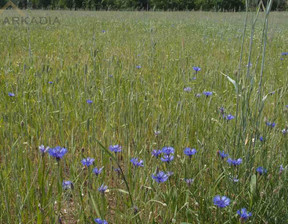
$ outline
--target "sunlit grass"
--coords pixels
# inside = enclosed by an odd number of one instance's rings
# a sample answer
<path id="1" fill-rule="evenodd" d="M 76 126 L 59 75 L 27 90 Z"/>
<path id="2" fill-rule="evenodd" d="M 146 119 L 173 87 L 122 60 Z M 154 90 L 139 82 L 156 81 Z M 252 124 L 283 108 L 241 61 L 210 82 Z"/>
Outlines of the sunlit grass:
<path id="1" fill-rule="evenodd" d="M 287 137 L 280 132 L 287 126 L 287 112 L 288 56 L 281 56 L 281 52 L 288 52 L 288 12 L 272 13 L 269 18 L 268 36 L 263 81 L 263 97 L 267 95 L 259 122 L 259 128 L 255 129 L 255 108 L 261 63 L 261 45 L 264 16 L 261 12 L 255 28 L 250 72 L 255 85 L 248 100 L 248 109 L 240 103 L 238 125 L 234 119 L 227 121 L 221 114 L 220 107 L 225 107 L 225 114 L 236 115 L 236 95 L 234 86 L 223 73 L 236 80 L 238 72 L 245 13 L 230 13 L 180 12 L 171 13 L 129 12 L 102 12 L 35 11 L 26 13 L 36 16 L 43 15 L 59 18 L 60 25 L 44 26 L 33 24 L 29 26 L 1 26 L 0 41 L 0 107 L 1 111 L 0 124 L 0 219 L 5 223 L 57 223 L 59 218 L 65 223 L 93 223 L 94 218 L 106 219 L 110 223 L 236 223 L 240 220 L 235 211 L 245 207 L 254 214 L 249 219 L 251 223 L 287 223 L 287 171 L 279 172 L 280 164 L 286 167 L 288 159 Z M 243 84 L 247 69 L 251 24 L 254 13 L 248 15 L 247 31 L 244 40 L 240 93 L 241 103 L 247 92 Z M 68 152 L 59 163 L 48 155 L 42 156 L 38 148 L 42 144 L 52 148 L 58 145 L 67 148 Z M 152 149 L 160 149 L 166 146 L 175 147 L 174 161 L 165 164 L 151 155 Z M 242 158 L 243 163 L 235 169 L 217 155 L 218 150 L 224 150 L 233 159 Z M 223 209 L 216 208 L 212 202 L 215 195 L 227 195 L 231 200 L 231 205 Z M 95 158 L 95 167 L 104 167 L 103 172 L 97 177 L 92 172 L 93 167 L 83 168 L 81 160 L 87 157 Z M 158 184 L 150 177 L 159 170 L 174 172 L 165 183 Z M 123 152 L 116 154 L 115 160 L 102 148 L 99 142 L 107 149 L 109 145 L 120 144 Z M 60 188 L 63 180 L 73 181 L 74 189 L 65 191 Z M 143 159 L 144 167 L 134 168 L 130 161 L 134 157 Z M 198 152 L 189 159 L 183 152 L 186 147 L 196 148 Z M 263 166 L 268 170 L 267 175 L 255 175 L 257 166 Z M 96 190 L 104 183 L 110 189 L 104 196 Z M 253 149 L 252 158 L 247 165 L 247 150 Z M 194 178 L 194 182 L 189 187 L 183 178 Z M 273 129 L 265 125 L 266 121 L 277 123 Z M 122 168 L 125 179 L 116 170 L 118 164 Z M 203 91 L 212 91 L 214 95 L 207 97 L 203 95 Z M 202 71 L 194 72 L 193 66 L 200 66 Z M 184 87 L 191 87 L 191 92 L 184 91 Z M 8 96 L 9 92 L 15 93 L 14 97 Z M 239 182 L 233 182 L 232 178 L 238 178 Z M 10 12 L 5 12 L 1 17 L 7 16 Z M 94 101 L 88 105 L 87 100 Z M 258 139 L 263 135 L 264 141 Z"/>

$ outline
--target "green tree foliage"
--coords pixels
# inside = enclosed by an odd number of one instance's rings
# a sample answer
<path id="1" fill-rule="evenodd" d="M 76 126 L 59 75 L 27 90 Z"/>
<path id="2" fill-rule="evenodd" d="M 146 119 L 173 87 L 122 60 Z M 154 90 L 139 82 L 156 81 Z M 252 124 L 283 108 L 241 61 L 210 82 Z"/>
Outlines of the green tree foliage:
<path id="1" fill-rule="evenodd" d="M 245 6 L 245 3 L 241 0 L 218 0 L 216 4 L 216 9 L 239 11 L 243 10 Z"/>
<path id="2" fill-rule="evenodd" d="M 37 8 L 38 7 L 40 3 L 39 4 L 39 0 L 34 0 L 30 1 L 32 2 L 32 8 Z"/>
<path id="3" fill-rule="evenodd" d="M 61 8 L 75 9 L 102 10 L 200 10 L 227 11 L 241 11 L 245 9 L 245 0 L 31 0 L 33 8 L 50 8 L 54 9 Z M 287 0 L 273 0 L 272 10 L 288 10 L 288 5 Z M 250 0 L 250 7 L 257 7 L 262 0 Z M 25 7 L 27 4 L 27 0 L 19 0 L 18 4 L 20 8 L 21 7 Z M 263 6 L 266 7 L 269 0 L 263 0 Z M 7 0 L 0 0 L 0 6 L 5 4 Z"/>
<path id="4" fill-rule="evenodd" d="M 5 5 L 7 1 L 5 0 L 0 0 L 0 6 L 1 8 Z"/>
<path id="5" fill-rule="evenodd" d="M 286 0 L 274 0 L 272 6 L 272 10 L 287 10 L 288 8 L 288 1 Z M 254 7 L 256 7 L 260 2 L 261 4 L 261 0 L 252 0 L 251 2 L 251 6 Z M 269 0 L 262 0 L 263 6 L 266 7 L 269 2 Z"/>
<path id="6" fill-rule="evenodd" d="M 213 0 L 195 0 L 195 9 L 198 10 L 210 10 L 214 8 L 215 8 L 216 4 L 217 3 Z"/>
<path id="7" fill-rule="evenodd" d="M 72 0 L 66 0 L 65 5 L 67 8 L 71 10 L 74 6 L 74 1 Z"/>
<path id="8" fill-rule="evenodd" d="M 83 7 L 84 7 L 84 4 L 83 0 L 74 0 L 74 8 L 75 10 L 80 9 Z"/>

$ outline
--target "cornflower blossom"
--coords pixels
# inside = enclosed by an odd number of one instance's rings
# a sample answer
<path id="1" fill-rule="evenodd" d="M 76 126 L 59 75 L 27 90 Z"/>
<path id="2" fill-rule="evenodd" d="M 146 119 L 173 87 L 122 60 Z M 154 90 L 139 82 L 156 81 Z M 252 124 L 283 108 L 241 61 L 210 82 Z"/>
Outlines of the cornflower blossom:
<path id="1" fill-rule="evenodd" d="M 161 161 L 169 163 L 172 161 L 173 161 L 174 157 L 173 155 L 164 155 L 161 159 Z"/>
<path id="2" fill-rule="evenodd" d="M 109 186 L 105 186 L 103 183 L 98 189 L 99 192 L 103 194 L 107 191 L 108 187 Z"/>
<path id="3" fill-rule="evenodd" d="M 190 87 L 185 87 L 184 90 L 186 92 L 191 92 L 192 90 L 192 88 Z"/>
<path id="4" fill-rule="evenodd" d="M 240 158 L 236 160 L 234 160 L 230 158 L 228 158 L 227 161 L 230 165 L 232 165 L 236 166 L 241 164 L 242 163 L 242 159 Z"/>
<path id="5" fill-rule="evenodd" d="M 105 220 L 99 219 L 101 218 L 97 218 L 93 220 L 95 221 L 94 222 L 98 224 L 107 224 L 109 223 Z"/>
<path id="6" fill-rule="evenodd" d="M 260 167 L 257 168 L 256 171 L 259 175 L 263 175 L 263 174 L 267 173 L 267 170 L 264 168 L 260 166 Z"/>
<path id="7" fill-rule="evenodd" d="M 70 181 L 63 181 L 62 184 L 62 188 L 65 190 L 69 189 L 73 189 L 73 183 Z"/>
<path id="8" fill-rule="evenodd" d="M 167 155 L 174 154 L 175 151 L 174 148 L 169 146 L 170 147 L 163 147 L 162 149 L 162 153 Z"/>
<path id="9" fill-rule="evenodd" d="M 240 217 L 241 222 L 243 222 L 247 220 L 248 218 L 252 216 L 252 213 L 247 211 L 247 209 L 246 208 L 242 208 L 242 209 L 237 211 L 237 213 Z"/>
<path id="10" fill-rule="evenodd" d="M 162 183 L 168 180 L 169 176 L 169 175 L 166 174 L 162 171 L 158 172 L 156 175 L 152 175 L 152 177 L 156 182 L 161 183 Z"/>
<path id="11" fill-rule="evenodd" d="M 185 148 L 184 150 L 184 154 L 188 156 L 189 156 L 190 159 L 193 157 L 191 156 L 197 153 L 197 150 L 193 148 L 192 149 L 190 148 Z"/>
<path id="12" fill-rule="evenodd" d="M 121 152 L 122 151 L 122 147 L 119 145 L 110 145 L 109 148 L 109 150 L 115 153 Z"/>
<path id="13" fill-rule="evenodd" d="M 204 91 L 203 94 L 204 95 L 207 97 L 213 95 L 213 92 L 208 91 Z"/>
<path id="14" fill-rule="evenodd" d="M 199 67 L 195 66 L 191 68 L 193 68 L 193 69 L 196 73 L 200 71 L 202 69 Z"/>
<path id="15" fill-rule="evenodd" d="M 276 126 L 275 122 L 271 123 L 273 122 L 267 122 L 269 121 L 265 122 L 268 127 L 274 128 Z"/>
<path id="16" fill-rule="evenodd" d="M 88 158 L 82 160 L 81 163 L 84 165 L 82 166 L 87 166 L 88 167 L 92 165 L 93 165 L 93 164 L 95 160 L 96 159 L 92 158 L 88 157 Z"/>
<path id="17" fill-rule="evenodd" d="M 133 166 L 138 167 L 143 167 L 144 166 L 143 161 L 144 160 L 138 160 L 138 158 L 133 158 L 130 160 L 133 165 Z"/>
<path id="18" fill-rule="evenodd" d="M 101 173 L 104 167 L 99 168 L 99 169 L 96 167 L 95 167 L 92 172 L 97 176 L 99 176 Z"/>
<path id="19" fill-rule="evenodd" d="M 50 148 L 48 151 L 49 155 L 55 158 L 56 158 L 57 161 L 61 161 L 59 160 L 67 153 L 67 149 L 59 146 L 54 147 L 56 148 Z"/>
<path id="20" fill-rule="evenodd" d="M 44 145 L 40 145 L 39 148 L 39 149 L 42 154 L 46 153 L 49 149 L 49 147 L 44 148 L 46 147 Z"/>
<path id="21" fill-rule="evenodd" d="M 229 154 L 225 154 L 224 149 L 222 152 L 219 150 L 218 149 L 217 154 L 223 159 L 229 156 L 227 155 Z"/>
<path id="22" fill-rule="evenodd" d="M 151 155 L 157 158 L 162 154 L 162 150 L 153 150 L 151 154 L 153 154 Z"/>
<path id="23" fill-rule="evenodd" d="M 185 178 L 184 180 L 187 184 L 188 186 L 192 186 L 191 185 L 194 181 L 194 179 L 190 178 L 191 179 L 187 179 Z"/>
<path id="24" fill-rule="evenodd" d="M 217 195 L 218 196 L 215 196 L 213 200 L 214 204 L 215 205 L 221 208 L 227 207 L 230 203 L 230 199 L 229 198 L 225 196 L 221 196 Z"/>
<path id="25" fill-rule="evenodd" d="M 280 164 L 279 173 L 280 175 L 285 169 L 282 164 L 281 166 Z"/>
<path id="26" fill-rule="evenodd" d="M 229 121 L 235 118 L 233 115 L 229 114 L 228 115 L 224 117 L 227 121 Z"/>

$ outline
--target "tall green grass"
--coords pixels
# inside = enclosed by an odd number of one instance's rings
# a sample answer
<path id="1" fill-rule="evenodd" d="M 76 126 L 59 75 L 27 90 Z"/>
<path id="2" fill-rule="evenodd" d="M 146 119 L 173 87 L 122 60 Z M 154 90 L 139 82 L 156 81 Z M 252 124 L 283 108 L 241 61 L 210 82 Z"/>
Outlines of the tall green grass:
<path id="1" fill-rule="evenodd" d="M 287 79 L 288 55 L 281 60 L 281 52 L 288 52 L 287 29 L 288 13 L 267 12 L 225 13 L 187 12 L 156 13 L 148 12 L 99 12 L 31 11 L 29 15 L 58 17 L 61 24 L 48 26 L 33 24 L 29 26 L 1 26 L 0 59 L 0 107 L 1 111 L 0 122 L 0 223 L 58 223 L 93 223 L 94 218 L 102 218 L 112 223 L 240 223 L 236 211 L 244 207 L 253 214 L 248 223 L 287 223 L 287 171 L 279 172 L 279 165 L 287 166 L 288 157 L 287 138 L 281 131 L 287 124 Z M 68 152 L 59 163 L 47 154 L 42 156 L 37 147 L 42 144 L 52 147 L 59 145 L 67 148 Z M 168 164 L 151 156 L 152 149 L 160 149 L 165 146 L 175 147 L 175 160 Z M 92 172 L 92 168 L 82 168 L 81 159 L 92 156 L 98 168 L 104 166 L 103 172 L 97 178 Z M 243 163 L 237 168 L 232 167 L 217 155 L 218 150 L 227 152 L 231 158 L 243 158 Z M 214 195 L 227 195 L 232 201 L 228 208 L 220 209 L 213 205 Z M 159 170 L 174 172 L 167 182 L 158 184 L 150 177 Z M 112 156 L 107 149 L 111 144 L 120 144 L 123 152 Z M 194 147 L 199 152 L 190 159 L 182 153 L 185 147 Z M 134 168 L 130 162 L 132 156 L 144 159 L 144 167 Z M 225 107 L 225 113 L 234 115 L 235 119 L 228 121 L 222 118 L 219 107 Z M 64 191 L 61 186 L 63 180 L 73 181 L 74 189 Z M 255 170 L 260 165 L 268 170 L 267 175 L 257 175 Z M 103 196 L 96 190 L 104 183 L 110 188 Z M 213 95 L 209 97 L 195 95 L 204 91 L 213 91 Z M 275 129 L 265 126 L 265 121 L 276 122 Z M 194 178 L 194 182 L 188 187 L 183 178 Z M 202 67 L 196 75 L 191 66 Z M 192 92 L 185 92 L 183 87 L 192 87 Z M 9 16 L 13 12 L 4 12 L 0 17 Z M 9 97 L 8 92 L 14 92 L 16 97 Z M 235 183 L 231 180 L 235 177 L 240 181 Z M 114 171 L 119 165 L 122 171 Z M 93 104 L 85 103 L 89 98 Z M 162 132 L 155 136 L 156 130 Z M 258 139 L 263 135 L 264 141 Z"/>

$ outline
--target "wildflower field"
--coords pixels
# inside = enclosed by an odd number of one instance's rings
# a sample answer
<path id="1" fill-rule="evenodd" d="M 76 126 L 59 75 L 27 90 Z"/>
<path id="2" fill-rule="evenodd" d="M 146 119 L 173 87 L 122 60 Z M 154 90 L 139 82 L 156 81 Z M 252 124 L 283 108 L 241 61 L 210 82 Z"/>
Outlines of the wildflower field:
<path id="1" fill-rule="evenodd" d="M 57 17 L 60 23 L 44 25 L 34 23 L 27 25 L 1 24 L 0 41 L 0 214 L 0 224 L 85 223 L 141 224 L 154 223 L 200 224 L 261 223 L 288 223 L 288 122 L 288 12 L 213 13 L 209 12 L 100 12 L 70 11 L 31 11 L 28 15 Z M 11 12 L 4 12 L 0 17 L 6 16 Z"/>

